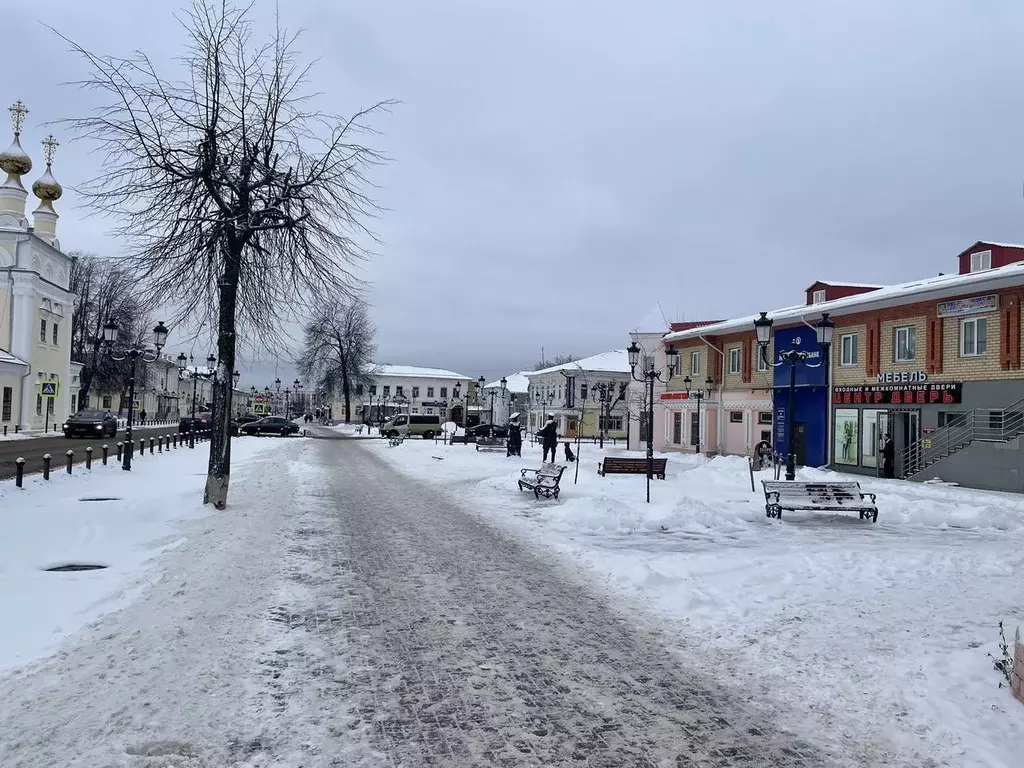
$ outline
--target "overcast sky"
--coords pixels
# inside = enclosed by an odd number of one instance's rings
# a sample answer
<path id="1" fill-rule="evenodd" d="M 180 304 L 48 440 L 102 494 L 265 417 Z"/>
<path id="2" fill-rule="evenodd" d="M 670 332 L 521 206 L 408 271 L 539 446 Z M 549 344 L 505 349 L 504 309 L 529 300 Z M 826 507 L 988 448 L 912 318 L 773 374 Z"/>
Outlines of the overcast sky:
<path id="1" fill-rule="evenodd" d="M 632 2 L 509 0 L 289 0 L 280 4 L 286 26 L 306 28 L 301 50 L 319 61 L 312 78 L 327 108 L 345 113 L 391 97 L 403 103 L 378 122 L 378 148 L 394 160 L 374 177 L 385 212 L 374 227 L 384 243 L 366 269 L 382 362 L 444 367 L 493 379 L 535 362 L 541 353 L 588 355 L 628 343 L 627 335 L 658 301 L 672 319 L 720 318 L 796 303 L 814 279 L 895 282 L 956 270 L 955 255 L 978 239 L 1024 241 L 1023 6 L 1018 0 L 863 0 L 855 2 Z M 6 57 L 17 56 L 4 83 L 4 106 L 20 97 L 31 109 L 23 143 L 41 169 L 42 123 L 83 113 L 91 102 L 60 83 L 80 75 L 82 65 L 42 23 L 51 24 L 92 50 L 120 55 L 139 48 L 168 63 L 182 41 L 171 15 L 180 2 L 50 0 L 4 8 Z M 70 188 L 58 205 L 61 246 L 107 254 L 123 253 L 123 244 L 107 236 L 108 223 L 87 214 Z M 93 174 L 97 161 L 85 147 L 63 144 L 53 170 L 68 189 Z M 253 361 L 244 381 L 262 386 L 274 377 L 274 360 Z M 286 382 L 295 377 L 284 348 L 279 373 Z M 273 2 L 255 0 L 260 17 L 269 17 Z"/>

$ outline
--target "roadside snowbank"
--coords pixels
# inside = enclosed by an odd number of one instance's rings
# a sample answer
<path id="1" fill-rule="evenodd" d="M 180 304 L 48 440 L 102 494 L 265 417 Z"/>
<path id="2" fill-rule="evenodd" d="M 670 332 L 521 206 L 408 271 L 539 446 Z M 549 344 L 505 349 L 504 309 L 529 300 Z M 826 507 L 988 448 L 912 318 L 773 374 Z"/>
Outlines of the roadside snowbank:
<path id="1" fill-rule="evenodd" d="M 79 465 L 71 477 L 58 469 L 47 483 L 38 475 L 25 476 L 25 488 L 19 491 L 12 480 L 0 483 L 0 504 L 4 529 L 0 544 L 0 614 L 9 618 L 15 630 L 0 633 L 0 673 L 46 656 L 66 637 L 105 613 L 123 607 L 160 574 L 154 566 L 157 555 L 184 542 L 183 524 L 210 514 L 202 504 L 208 452 L 202 449 L 179 449 L 163 455 L 136 457 L 132 472 L 125 472 L 112 460 L 106 468 L 97 460 L 91 473 Z M 240 468 L 284 441 L 261 438 L 248 438 L 232 442 L 233 467 Z M 102 570 L 74 572 L 46 572 L 44 568 L 72 563 L 104 565 Z"/>

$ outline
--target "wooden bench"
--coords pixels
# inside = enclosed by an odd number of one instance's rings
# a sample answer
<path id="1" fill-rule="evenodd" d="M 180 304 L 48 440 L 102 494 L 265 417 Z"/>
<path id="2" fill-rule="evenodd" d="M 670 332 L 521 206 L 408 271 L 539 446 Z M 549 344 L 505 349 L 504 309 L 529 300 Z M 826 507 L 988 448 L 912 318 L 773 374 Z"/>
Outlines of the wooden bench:
<path id="1" fill-rule="evenodd" d="M 449 444 L 469 444 L 478 442 L 476 436 L 459 435 L 453 435 L 450 439 Z"/>
<path id="2" fill-rule="evenodd" d="M 499 438 L 481 437 L 476 439 L 476 451 L 507 451 L 507 446 L 504 438 Z"/>
<path id="3" fill-rule="evenodd" d="M 772 481 L 762 480 L 766 501 L 766 517 L 781 519 L 783 510 L 858 511 L 860 519 L 868 518 L 873 522 L 877 521 L 878 512 L 875 494 L 862 492 L 858 482 L 817 482 Z"/>
<path id="4" fill-rule="evenodd" d="M 598 471 L 599 475 L 604 476 L 608 474 L 632 474 L 647 475 L 647 458 L 606 457 L 599 465 Z M 652 463 L 653 476 L 665 481 L 667 458 L 653 458 Z"/>
<path id="5" fill-rule="evenodd" d="M 550 464 L 537 469 L 525 468 L 521 470 L 521 477 L 518 482 L 519 491 L 532 490 L 537 498 L 541 497 L 558 499 L 560 489 L 559 485 L 560 479 L 567 466 Z"/>

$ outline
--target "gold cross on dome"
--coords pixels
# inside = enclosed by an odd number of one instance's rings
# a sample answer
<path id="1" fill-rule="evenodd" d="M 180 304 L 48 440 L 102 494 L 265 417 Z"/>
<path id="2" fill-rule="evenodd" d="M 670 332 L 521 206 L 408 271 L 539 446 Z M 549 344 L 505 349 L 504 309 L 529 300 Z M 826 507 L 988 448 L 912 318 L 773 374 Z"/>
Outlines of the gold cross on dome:
<path id="1" fill-rule="evenodd" d="M 44 149 L 44 155 L 47 165 L 47 166 L 51 166 L 56 150 L 60 143 L 50 134 L 41 142 Z"/>
<path id="2" fill-rule="evenodd" d="M 7 109 L 10 112 L 14 128 L 15 137 L 20 136 L 21 129 L 25 117 L 29 112 L 28 108 L 19 100 Z"/>

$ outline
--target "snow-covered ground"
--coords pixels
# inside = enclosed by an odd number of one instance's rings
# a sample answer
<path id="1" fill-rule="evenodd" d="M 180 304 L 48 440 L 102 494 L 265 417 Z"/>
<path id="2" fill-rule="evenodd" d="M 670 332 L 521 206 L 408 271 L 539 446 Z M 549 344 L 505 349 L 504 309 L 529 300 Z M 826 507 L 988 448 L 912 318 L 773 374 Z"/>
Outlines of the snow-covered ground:
<path id="1" fill-rule="evenodd" d="M 72 477 L 57 469 L 47 482 L 39 475 L 27 475 L 22 491 L 11 480 L 0 482 L 0 506 L 3 534 L 0 538 L 0 613 L 16 631 L 0 631 L 0 674 L 49 655 L 64 639 L 106 613 L 125 606 L 162 574 L 157 565 L 159 555 L 183 542 L 183 525 L 212 513 L 201 504 L 208 452 L 204 445 L 194 450 L 180 449 L 163 455 L 136 457 L 132 472 L 124 472 L 113 459 L 104 468 L 97 459 L 91 472 L 77 466 Z M 248 438 L 232 442 L 233 465 L 238 473 L 259 456 L 283 442 L 268 438 Z M 103 570 L 72 572 L 49 572 L 42 569 L 72 563 L 105 565 Z"/>
<path id="2" fill-rule="evenodd" d="M 1024 741 L 1024 708 L 1004 689 L 988 655 L 997 653 L 997 623 L 1005 620 L 1009 635 L 1024 618 L 1024 497 L 857 477 L 864 489 L 878 493 L 879 519 L 875 525 L 852 516 L 786 512 L 784 521 L 766 519 L 762 492 L 752 492 L 746 459 L 669 455 L 668 480 L 652 482 L 652 504 L 644 503 L 644 476 L 599 477 L 596 472 L 601 453 L 595 446 L 583 445 L 577 485 L 575 464 L 565 472 L 561 502 L 539 501 L 515 489 L 520 467 L 539 466 L 540 450 L 526 444 L 522 460 L 429 441 L 409 440 L 395 448 L 382 441 L 365 443 L 403 472 L 444 485 L 482 515 L 526 533 L 588 565 L 609 587 L 654 609 L 679 627 L 679 653 L 727 676 L 830 741 L 855 745 L 866 730 L 891 743 L 914 764 L 1012 768 L 1020 765 L 1020 746 Z M 799 480 L 837 475 L 816 470 L 802 470 Z"/>

